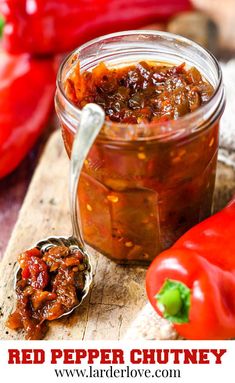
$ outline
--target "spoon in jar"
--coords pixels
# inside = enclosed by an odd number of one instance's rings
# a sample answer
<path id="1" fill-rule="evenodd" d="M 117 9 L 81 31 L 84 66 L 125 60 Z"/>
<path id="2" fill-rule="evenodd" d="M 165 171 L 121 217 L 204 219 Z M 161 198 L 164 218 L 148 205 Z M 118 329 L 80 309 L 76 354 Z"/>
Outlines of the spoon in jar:
<path id="1" fill-rule="evenodd" d="M 73 234 L 69 237 L 51 237 L 41 240 L 34 246 L 44 255 L 51 247 L 63 246 L 68 248 L 73 251 L 78 250 L 83 256 L 84 261 L 82 262 L 86 265 L 85 274 L 85 281 L 83 290 L 79 302 L 68 311 L 54 319 L 58 319 L 63 316 L 71 314 L 82 302 L 88 293 L 92 278 L 92 269 L 89 255 L 84 241 L 80 224 L 80 211 L 77 196 L 78 186 L 81 173 L 84 162 L 93 144 L 103 125 L 105 117 L 105 114 L 102 108 L 96 104 L 89 103 L 82 109 L 79 127 L 75 135 L 71 154 L 70 171 L 70 208 Z M 19 267 L 16 272 L 15 279 L 15 288 L 19 280 L 22 279 L 21 270 L 23 270 Z"/>

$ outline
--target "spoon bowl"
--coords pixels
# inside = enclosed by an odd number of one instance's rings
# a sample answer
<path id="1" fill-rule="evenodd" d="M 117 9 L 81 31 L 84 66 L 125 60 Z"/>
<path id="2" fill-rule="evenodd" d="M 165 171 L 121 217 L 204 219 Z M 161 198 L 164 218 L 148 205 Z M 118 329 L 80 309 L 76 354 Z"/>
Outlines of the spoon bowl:
<path id="1" fill-rule="evenodd" d="M 86 269 L 84 271 L 85 280 L 84 287 L 79 303 L 70 310 L 61 315 L 56 319 L 58 319 L 67 315 L 71 314 L 77 307 L 81 305 L 88 293 L 92 282 L 92 268 L 89 254 L 85 249 L 81 250 L 80 244 L 77 238 L 73 236 L 69 237 L 63 237 L 57 236 L 59 237 L 53 236 L 55 237 L 49 237 L 38 242 L 33 247 L 41 251 L 42 254 L 46 253 L 51 247 L 64 246 L 70 249 L 76 249 L 82 252 L 84 259 L 83 263 L 86 265 Z M 21 269 L 22 268 L 18 267 L 15 277 L 15 282 L 14 284 L 16 289 L 17 282 L 21 279 Z"/>

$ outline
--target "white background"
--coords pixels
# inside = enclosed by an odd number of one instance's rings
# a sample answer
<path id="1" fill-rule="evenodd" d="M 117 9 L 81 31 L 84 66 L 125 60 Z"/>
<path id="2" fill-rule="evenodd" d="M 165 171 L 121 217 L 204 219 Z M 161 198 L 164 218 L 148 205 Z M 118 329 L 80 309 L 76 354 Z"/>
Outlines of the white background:
<path id="1" fill-rule="evenodd" d="M 235 383 L 235 341 L 224 341 L 220 342 L 216 341 L 138 341 L 133 342 L 111 341 L 14 341 L 1 341 L 0 360 L 0 382 L 6 383 L 11 382 L 41 383 L 68 382 L 115 382 L 126 381 L 132 382 L 135 380 L 143 382 L 170 383 L 174 382 L 189 383 Z M 131 368 L 140 369 L 147 368 L 153 371 L 157 368 L 163 369 L 180 369 L 181 373 L 181 379 L 173 378 L 169 379 L 165 378 L 143 378 L 115 379 L 105 378 L 101 379 L 97 378 L 90 379 L 85 379 L 76 377 L 72 378 L 57 378 L 54 371 L 55 368 L 59 369 L 68 368 L 66 369 L 87 368 L 86 360 L 82 365 L 69 364 L 65 365 L 61 362 L 56 365 L 50 365 L 51 354 L 50 350 L 55 348 L 62 349 L 112 349 L 119 348 L 124 349 L 126 365 L 130 365 L 129 360 L 129 354 L 131 349 L 221 349 L 227 349 L 226 354 L 222 358 L 222 365 L 216 365 L 214 356 L 210 357 L 211 364 L 199 365 L 188 364 L 190 365 L 178 364 L 174 365 L 170 363 L 166 365 L 158 365 L 144 364 L 131 365 Z M 46 362 L 42 365 L 8 365 L 8 349 L 18 349 L 44 349 L 46 354 Z M 98 360 L 93 368 L 109 368 L 109 365 L 100 365 Z M 125 365 L 112 365 L 115 367 L 125 368 Z"/>

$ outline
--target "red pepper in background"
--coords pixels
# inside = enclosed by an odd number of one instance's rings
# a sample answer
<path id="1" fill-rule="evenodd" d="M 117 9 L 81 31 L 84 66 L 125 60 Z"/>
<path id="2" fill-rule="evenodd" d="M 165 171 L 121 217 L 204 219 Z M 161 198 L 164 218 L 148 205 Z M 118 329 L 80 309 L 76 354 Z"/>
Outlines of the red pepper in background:
<path id="1" fill-rule="evenodd" d="M 148 297 L 153 307 L 159 314 L 172 322 L 179 334 L 188 339 L 229 339 L 235 337 L 235 198 L 228 206 L 218 213 L 192 228 L 185 234 L 168 250 L 157 256 L 150 266 L 146 278 L 146 288 Z"/>
<path id="2" fill-rule="evenodd" d="M 152 22 L 164 21 L 176 13 L 190 8 L 189 0 L 133 0 L 35 0 L 0 0 L 0 12 L 4 17 L 4 25 L 0 17 L 0 36 L 3 28 L 3 36 L 1 42 L 2 48 L 9 52 L 0 51 L 0 179 L 14 170 L 32 147 L 38 137 L 48 121 L 52 109 L 55 80 L 55 71 L 53 60 L 36 60 L 29 56 L 52 54 L 69 51 L 90 39 L 106 33 L 129 29 L 137 28 Z"/>
<path id="3" fill-rule="evenodd" d="M 53 105 L 53 101 L 55 89 L 56 67 L 54 60 L 50 59 L 34 60 L 27 54 L 14 56 L 0 50 L 0 178 L 11 172 L 21 161 L 32 147 L 48 121 Z"/>
<path id="4" fill-rule="evenodd" d="M 51 54 L 69 51 L 74 49 L 83 43 L 95 37 L 108 33 L 129 29 L 135 29 L 154 22 L 161 21 L 165 21 L 174 14 L 191 8 L 189 0 L 88 0 L 0 0 L 0 13 L 2 13 L 6 21 L 4 32 L 3 44 L 4 48 L 11 52 L 16 53 L 26 52 L 34 54 Z"/>

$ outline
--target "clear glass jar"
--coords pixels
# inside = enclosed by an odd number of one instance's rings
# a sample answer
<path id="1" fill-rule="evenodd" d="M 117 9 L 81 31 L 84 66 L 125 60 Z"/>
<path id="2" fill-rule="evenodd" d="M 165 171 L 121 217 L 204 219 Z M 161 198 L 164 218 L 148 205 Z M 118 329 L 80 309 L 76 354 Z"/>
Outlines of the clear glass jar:
<path id="1" fill-rule="evenodd" d="M 81 213 L 81 222 L 85 241 L 94 248 L 110 258 L 120 263 L 141 262 L 150 262 L 158 253 L 171 245 L 189 228 L 210 215 L 215 179 L 218 145 L 219 121 L 223 111 L 225 102 L 221 71 L 217 61 L 211 54 L 195 43 L 182 37 L 168 33 L 152 31 L 129 31 L 105 36 L 89 42 L 72 53 L 62 64 L 58 77 L 56 97 L 56 108 L 59 118 L 66 150 L 70 156 L 74 133 L 79 126 L 80 110 L 69 101 L 65 94 L 64 87 L 66 79 L 79 60 L 81 71 L 90 70 L 102 62 L 115 67 L 132 64 L 144 60 L 178 65 L 185 62 L 188 67 L 195 66 L 215 90 L 211 99 L 197 110 L 176 120 L 158 124 L 123 124 L 106 121 L 102 130 L 91 150 L 85 162 L 79 186 L 78 195 Z"/>

